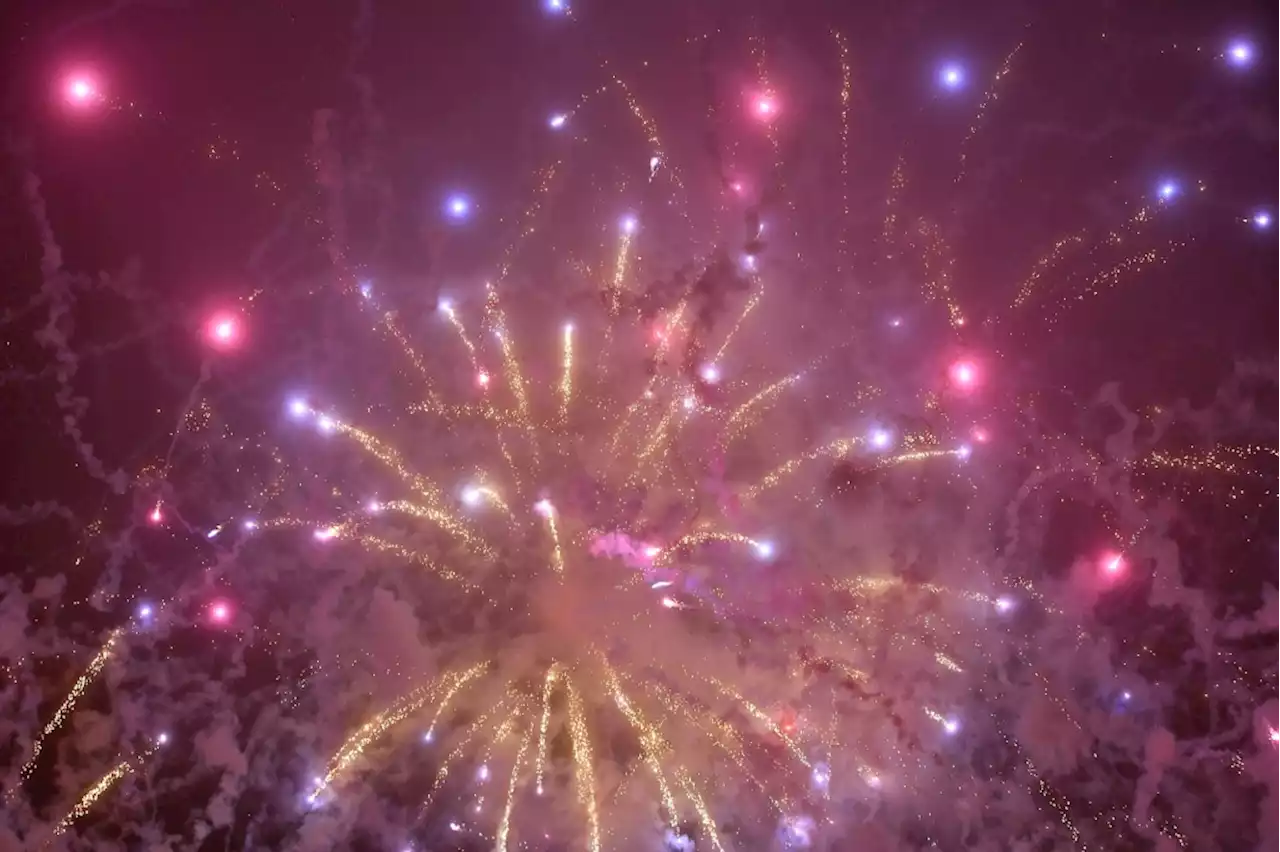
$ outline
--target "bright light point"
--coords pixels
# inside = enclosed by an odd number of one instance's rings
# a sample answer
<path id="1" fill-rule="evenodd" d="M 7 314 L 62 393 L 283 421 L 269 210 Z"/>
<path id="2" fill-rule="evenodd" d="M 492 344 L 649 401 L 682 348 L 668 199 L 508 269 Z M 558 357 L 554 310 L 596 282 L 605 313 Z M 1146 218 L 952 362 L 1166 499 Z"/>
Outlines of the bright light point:
<path id="1" fill-rule="evenodd" d="M 774 546 L 771 542 L 765 541 L 753 542 L 754 548 L 758 557 L 762 559 L 768 559 L 772 558 L 775 552 Z"/>
<path id="2" fill-rule="evenodd" d="M 654 545 L 649 545 L 644 548 L 644 555 L 648 558 L 652 559 L 657 557 L 661 553 L 662 549 L 661 547 Z"/>
<path id="3" fill-rule="evenodd" d="M 1280 743 L 1280 730 L 1275 729 L 1271 729 L 1269 735 L 1270 741 L 1273 743 Z"/>
<path id="4" fill-rule="evenodd" d="M 143 604 L 138 608 L 138 613 L 141 618 L 147 619 L 151 617 L 153 613 L 153 609 L 151 605 L 147 604 Z"/>
<path id="5" fill-rule="evenodd" d="M 744 266 L 749 270 L 754 271 L 757 267 L 757 259 L 755 255 L 749 254 L 744 256 L 743 261 Z"/>
<path id="6" fill-rule="evenodd" d="M 462 830 L 462 826 L 455 821 L 449 823 L 449 828 L 453 831 L 457 832 Z"/>
<path id="7" fill-rule="evenodd" d="M 660 581 L 656 581 L 651 584 L 651 589 L 656 590 L 669 587 L 673 585 L 673 581 L 669 580 L 662 580 Z"/>
<path id="8" fill-rule="evenodd" d="M 149 515 L 149 520 L 153 523 L 159 524 L 163 518 L 163 516 L 160 505 L 158 503 L 153 509 Z"/>
<path id="9" fill-rule="evenodd" d="M 490 382 L 490 376 L 486 371 L 482 371 L 477 374 L 476 381 L 478 386 L 482 388 L 487 388 Z"/>
<path id="10" fill-rule="evenodd" d="M 544 498 L 536 503 L 534 507 L 537 513 L 545 517 L 549 517 L 554 513 L 554 508 L 551 502 Z"/>
<path id="11" fill-rule="evenodd" d="M 381 512 L 383 508 L 382 504 L 376 500 L 370 500 L 365 507 L 367 513 L 376 514 Z"/>
<path id="12" fill-rule="evenodd" d="M 1124 562 L 1122 554 L 1108 554 L 1103 561 L 1103 570 L 1108 574 L 1114 576 L 1119 574 L 1124 569 Z"/>
<path id="13" fill-rule="evenodd" d="M 670 597 L 663 597 L 661 600 L 661 605 L 666 608 L 678 608 L 679 606 L 678 602 L 674 599 Z"/>
<path id="14" fill-rule="evenodd" d="M 359 286 L 359 291 L 362 297 L 366 299 L 370 298 L 372 295 L 372 285 L 368 282 L 361 282 Z"/>
<path id="15" fill-rule="evenodd" d="M 443 299 L 438 302 L 438 309 L 447 315 L 452 315 L 454 310 L 452 302 L 446 299 Z"/>
<path id="16" fill-rule="evenodd" d="M 638 222 L 634 217 L 628 216 L 623 219 L 620 224 L 622 229 L 625 234 L 633 234 L 636 230 L 638 226 Z"/>
<path id="17" fill-rule="evenodd" d="M 959 731 L 960 725 L 958 721 L 953 719 L 948 719 L 943 722 L 944 729 L 948 735 L 953 735 Z"/>
<path id="18" fill-rule="evenodd" d="M 229 605 L 224 602 L 216 602 L 209 608 L 209 616 L 212 621 L 220 624 L 225 623 L 229 620 L 231 612 Z"/>
<path id="19" fill-rule="evenodd" d="M 988 431 L 984 428 L 976 425 L 971 431 L 971 435 L 974 440 L 979 443 L 986 443 L 990 438 Z"/>
<path id="20" fill-rule="evenodd" d="M 338 535 L 338 528 L 332 526 L 327 528 L 317 529 L 314 533 L 314 538 L 319 541 L 330 541 Z"/>
<path id="21" fill-rule="evenodd" d="M 696 398 L 692 395 L 687 395 L 684 399 L 682 404 L 685 410 L 689 410 L 690 411 L 696 408 L 697 404 Z"/>
<path id="22" fill-rule="evenodd" d="M 472 507 L 478 506 L 482 498 L 482 493 L 478 488 L 472 487 L 468 487 L 462 491 L 462 499 L 465 505 Z"/>
<path id="23" fill-rule="evenodd" d="M 536 785 L 536 794 L 540 796 L 543 795 L 543 788 L 541 784 Z"/>
<path id="24" fill-rule="evenodd" d="M 490 771 L 487 764 L 482 764 L 477 771 L 477 777 L 482 781 L 489 779 Z"/>
<path id="25" fill-rule="evenodd" d="M 655 155 L 650 158 L 649 164 L 651 173 L 655 171 L 661 163 L 661 158 Z"/>
<path id="26" fill-rule="evenodd" d="M 889 325 L 894 328 L 901 327 L 903 321 L 899 318 L 895 317 L 889 321 Z"/>
<path id="27" fill-rule="evenodd" d="M 156 741 L 159 745 L 164 745 L 168 743 L 169 739 L 169 734 L 162 732 L 157 736 Z"/>
<path id="28" fill-rule="evenodd" d="M 549 126 L 553 129 L 560 129 L 566 124 L 568 116 L 565 114 L 562 113 L 551 116 L 548 122 Z"/>
<path id="29" fill-rule="evenodd" d="M 1130 691 L 1124 691 L 1121 695 L 1122 700 L 1127 701 L 1131 700 L 1132 696 Z"/>
<path id="30" fill-rule="evenodd" d="M 576 328 L 572 322 L 564 323 L 563 330 L 564 334 L 572 334 Z"/>
<path id="31" fill-rule="evenodd" d="M 258 529 L 259 525 L 257 521 L 252 519 L 248 519 L 242 522 L 242 528 L 246 531 L 253 531 Z"/>
<path id="32" fill-rule="evenodd" d="M 891 433 L 884 429 L 874 429 L 870 435 L 870 442 L 873 447 L 881 450 L 886 449 L 890 446 L 892 439 Z"/>
<path id="33" fill-rule="evenodd" d="M 471 209 L 471 204 L 468 199 L 462 196 L 451 196 L 446 203 L 446 210 L 449 216 L 457 221 L 466 218 Z"/>
<path id="34" fill-rule="evenodd" d="M 422 742 L 426 744 L 430 744 L 433 740 L 434 736 L 432 730 L 427 732 L 422 735 Z"/>
<path id="35" fill-rule="evenodd" d="M 772 97 L 766 96 L 762 96 L 756 99 L 754 106 L 754 112 L 759 118 L 767 120 L 773 118 L 778 113 L 778 107 L 777 103 Z"/>
<path id="36" fill-rule="evenodd" d="M 735 181 L 730 184 L 731 189 L 736 195 L 741 195 L 745 193 L 745 187 L 743 183 L 739 181 Z"/>
<path id="37" fill-rule="evenodd" d="M 1250 220 L 1254 227 L 1260 230 L 1266 230 L 1272 225 L 1272 218 L 1270 214 L 1264 211 L 1259 211 L 1254 214 Z"/>
<path id="38" fill-rule="evenodd" d="M 874 788 L 878 788 L 883 784 L 881 779 L 878 775 L 872 774 L 866 777 L 866 781 L 868 785 Z"/>
<path id="39" fill-rule="evenodd" d="M 950 64 L 942 67 L 939 73 L 938 78 L 941 85 L 947 89 L 952 90 L 956 90 L 962 87 L 965 81 L 965 75 L 963 70 L 959 65 Z"/>
<path id="40" fill-rule="evenodd" d="M 1161 202 L 1166 202 L 1173 200 L 1179 193 L 1179 187 L 1174 181 L 1165 181 L 1158 188 L 1158 196 Z"/>
<path id="41" fill-rule="evenodd" d="M 239 335 L 239 327 L 235 318 L 223 315 L 212 319 L 208 327 L 208 335 L 212 342 L 219 346 L 228 346 L 236 342 Z"/>
<path id="42" fill-rule="evenodd" d="M 545 4 L 545 8 L 552 13 L 564 13 L 567 9 L 567 3 L 563 0 L 546 0 Z"/>
<path id="43" fill-rule="evenodd" d="M 704 382 L 710 384 L 714 384 L 718 382 L 720 378 L 720 372 L 718 367 L 713 364 L 707 364 L 702 367 L 700 371 L 700 375 Z"/>
<path id="44" fill-rule="evenodd" d="M 1001 596 L 995 600 L 995 606 L 998 611 L 1002 613 L 1009 613 L 1014 607 L 1014 603 L 1012 599 L 1005 596 Z"/>
<path id="45" fill-rule="evenodd" d="M 978 374 L 976 366 L 972 362 L 966 361 L 959 361 L 952 365 L 950 369 L 950 376 L 952 383 L 958 387 L 965 388 L 971 387 L 976 383 Z"/>
<path id="46" fill-rule="evenodd" d="M 963 460 L 967 460 L 972 454 L 972 448 L 968 445 L 963 445 L 956 449 L 956 453 L 957 457 Z"/>
<path id="47" fill-rule="evenodd" d="M 210 540 L 214 539 L 221 531 L 221 525 L 210 530 L 206 534 L 206 538 Z"/>
<path id="48" fill-rule="evenodd" d="M 322 415 L 317 421 L 317 425 L 320 430 L 324 432 L 329 432 L 333 431 L 336 425 L 335 421 L 330 417 L 326 415 Z"/>
<path id="49" fill-rule="evenodd" d="M 1249 43 L 1242 41 L 1237 41 L 1229 44 L 1226 54 L 1229 61 L 1234 65 L 1238 67 L 1244 67 L 1250 64 L 1254 56 L 1254 52 L 1253 48 Z"/>
<path id="50" fill-rule="evenodd" d="M 310 412 L 310 408 L 307 402 L 302 399 L 293 399 L 288 404 L 289 413 L 296 418 L 300 418 L 305 416 Z"/>

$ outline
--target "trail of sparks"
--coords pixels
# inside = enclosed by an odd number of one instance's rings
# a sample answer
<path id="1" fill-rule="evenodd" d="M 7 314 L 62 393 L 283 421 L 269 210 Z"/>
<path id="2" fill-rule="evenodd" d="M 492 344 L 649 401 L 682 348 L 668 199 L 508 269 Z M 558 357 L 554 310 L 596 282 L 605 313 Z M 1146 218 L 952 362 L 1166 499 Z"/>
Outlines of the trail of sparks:
<path id="1" fill-rule="evenodd" d="M 133 764 L 128 760 L 124 760 L 103 776 L 84 793 L 74 806 L 56 825 L 53 830 L 53 837 L 61 836 L 78 820 L 88 813 L 99 799 L 124 777 L 135 771 Z M 47 848 L 52 842 L 52 838 L 43 845 Z"/>
<path id="2" fill-rule="evenodd" d="M 750 426 L 751 421 L 746 420 L 747 416 L 755 407 L 763 404 L 793 385 L 801 379 L 801 374 L 797 373 L 783 378 L 767 386 L 758 392 L 732 412 L 723 429 L 723 445 L 727 445 Z"/>
<path id="3" fill-rule="evenodd" d="M 852 88 L 852 76 L 848 41 L 845 35 L 837 30 L 831 31 L 838 45 L 841 77 L 840 100 L 840 127 L 841 149 L 840 160 L 842 200 L 842 218 L 840 230 L 837 275 L 843 275 L 844 265 L 848 260 L 849 249 L 848 238 L 848 226 L 850 215 L 849 192 L 849 153 L 850 107 Z"/>
<path id="4" fill-rule="evenodd" d="M 475 737 L 493 717 L 505 711 L 506 706 L 510 699 L 509 693 L 490 709 L 481 715 L 465 729 L 461 740 L 455 748 L 448 754 L 438 770 L 432 786 L 423 802 L 422 812 L 428 808 L 447 779 L 453 764 L 464 752 Z"/>
<path id="5" fill-rule="evenodd" d="M 660 565 L 667 564 L 671 558 L 681 551 L 714 541 L 720 541 L 746 545 L 758 549 L 761 544 L 747 536 L 734 532 L 706 530 L 684 535 L 655 556 L 654 565 Z"/>
<path id="6" fill-rule="evenodd" d="M 530 409 L 525 380 L 509 334 L 496 290 L 492 285 L 488 285 L 485 307 L 486 316 L 493 331 L 498 340 L 503 355 L 504 369 L 509 384 L 516 398 L 517 408 L 529 438 L 534 456 L 535 470 L 538 464 L 538 450 L 537 433 L 530 415 Z"/>
<path id="7" fill-rule="evenodd" d="M 575 766 L 575 782 L 579 800 L 586 809 L 588 822 L 588 849 L 592 852 L 601 852 L 600 824 L 593 772 L 594 764 L 588 726 L 586 722 L 582 700 L 571 680 L 567 685 L 569 709 L 569 722 L 572 750 Z"/>
<path id="8" fill-rule="evenodd" d="M 775 485 L 807 462 L 824 457 L 842 458 L 848 455 L 864 444 L 865 440 L 861 438 L 841 438 L 785 462 L 763 477 L 760 482 L 746 490 L 744 496 L 753 497 Z"/>
<path id="9" fill-rule="evenodd" d="M 662 769 L 661 757 L 667 750 L 661 734 L 657 727 L 646 720 L 623 691 L 616 672 L 606 662 L 604 664 L 609 690 L 615 704 L 635 730 L 640 739 L 644 759 L 659 788 L 663 804 L 669 821 L 674 824 L 679 820 L 674 798 Z"/>
<path id="10" fill-rule="evenodd" d="M 763 287 L 757 287 L 752 293 L 740 314 L 712 359 L 712 364 L 718 364 L 745 320 L 759 304 L 763 294 Z"/>
<path id="11" fill-rule="evenodd" d="M 557 574 L 563 576 L 565 569 L 564 556 L 557 521 L 555 508 L 548 503 L 542 503 L 539 509 L 540 513 L 545 517 L 548 529 L 552 537 L 553 549 L 553 566 Z"/>
<path id="12" fill-rule="evenodd" d="M 519 774 L 529 746 L 533 738 L 533 731 L 531 727 L 523 738 L 510 774 L 505 805 L 497 833 L 495 847 L 496 852 L 506 852 L 511 821 L 515 800 L 515 794 L 519 778 Z"/>
<path id="13" fill-rule="evenodd" d="M 547 749 L 547 734 L 551 708 L 550 703 L 554 687 L 558 674 L 558 665 L 554 664 L 548 668 L 544 680 L 542 699 L 542 709 L 539 727 L 539 735 L 535 774 L 538 794 L 542 793 L 543 778 Z"/>
<path id="14" fill-rule="evenodd" d="M 946 307 L 950 324 L 954 329 L 964 326 L 966 320 L 958 304 L 952 296 L 951 281 L 954 259 L 937 226 L 926 220 L 921 220 L 918 226 L 919 233 L 926 241 L 920 252 L 925 268 L 924 290 L 926 299 L 942 302 Z"/>
<path id="15" fill-rule="evenodd" d="M 991 85 L 985 93 L 977 108 L 974 118 L 960 144 L 959 168 L 954 183 L 960 183 L 965 176 L 969 143 L 977 134 L 981 126 L 982 121 L 990 105 L 998 99 L 1000 82 L 1011 70 L 1013 61 L 1023 45 L 1019 42 L 1005 59 L 994 77 Z"/>
<path id="16" fill-rule="evenodd" d="M 63 725 L 88 687 L 98 676 L 109 661 L 114 657 L 121 639 L 125 632 L 124 628 L 118 628 L 109 635 L 107 640 L 90 662 L 87 668 L 77 679 L 61 705 L 33 743 L 32 753 L 20 771 L 20 777 L 25 780 L 29 778 L 40 755 L 46 738 Z"/>
<path id="17" fill-rule="evenodd" d="M 628 267 L 633 234 L 631 228 L 624 228 L 619 240 L 619 245 L 615 261 L 613 277 L 608 290 L 610 317 L 615 320 L 619 317 L 621 309 L 621 297 L 625 283 Z"/>
<path id="18" fill-rule="evenodd" d="M 556 160 L 539 173 L 538 183 L 533 201 L 523 215 L 520 229 L 515 239 L 505 250 L 502 257 L 496 283 L 500 285 L 506 280 L 512 266 L 515 254 L 521 245 L 537 231 L 537 224 L 543 203 L 549 194 L 555 178 L 563 163 Z M 579 104 L 584 103 L 590 94 L 583 96 Z"/>
<path id="19" fill-rule="evenodd" d="M 562 425 L 567 424 L 571 399 L 573 390 L 573 359 L 574 351 L 573 346 L 574 328 L 573 324 L 565 324 L 562 333 L 562 366 L 560 386 L 560 421 Z"/>
<path id="20" fill-rule="evenodd" d="M 687 797 L 693 805 L 696 812 L 715 849 L 719 852 L 725 852 L 717 830 L 716 825 L 704 800 L 685 770 L 681 767 L 677 772 L 677 777 Z"/>

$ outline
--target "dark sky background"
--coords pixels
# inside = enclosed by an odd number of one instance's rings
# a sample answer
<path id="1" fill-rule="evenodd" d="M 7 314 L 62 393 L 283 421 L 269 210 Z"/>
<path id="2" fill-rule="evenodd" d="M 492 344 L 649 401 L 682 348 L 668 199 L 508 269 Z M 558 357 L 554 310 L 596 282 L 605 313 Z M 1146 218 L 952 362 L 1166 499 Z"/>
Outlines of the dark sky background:
<path id="1" fill-rule="evenodd" d="M 616 93 L 574 115 L 568 135 L 549 131 L 546 119 L 618 73 L 662 132 L 666 169 L 679 168 L 700 245 L 710 244 L 730 173 L 779 188 L 761 198 L 768 259 L 801 250 L 816 261 L 802 269 L 777 259 L 775 289 L 829 319 L 815 334 L 838 338 L 843 321 L 863 352 L 875 353 L 889 317 L 905 317 L 913 340 L 901 358 L 903 384 L 941 372 L 945 351 L 979 351 L 991 366 L 990 409 L 1002 424 L 1034 410 L 1039 427 L 1098 447 L 1112 423 L 1087 405 L 1108 382 L 1118 382 L 1129 410 L 1208 405 L 1249 362 L 1269 376 L 1240 392 L 1259 409 L 1257 423 L 1214 421 L 1205 430 L 1234 442 L 1275 445 L 1276 233 L 1248 221 L 1259 210 L 1277 216 L 1277 19 L 1274 4 L 1130 2 L 621 2 L 580 0 L 570 21 L 536 2 L 123 1 L 111 3 L 24 3 L 4 9 L 0 267 L 5 271 L 0 489 L 6 569 L 29 583 L 78 556 L 98 528 L 131 524 L 158 493 L 141 472 L 166 454 L 175 422 L 203 366 L 230 419 L 268 429 L 284 394 L 320 375 L 377 387 L 376 362 L 339 338 L 347 318 L 334 288 L 354 276 L 373 279 L 414 317 L 460 281 L 491 278 L 547 161 L 563 158 L 574 180 L 511 286 L 530 294 L 554 279 L 568 257 L 607 262 L 623 197 L 646 223 L 642 276 L 663 281 L 696 254 L 676 217 L 663 212 L 671 183 L 643 184 L 649 148 Z M 1181 243 L 1169 261 L 1051 317 L 1047 306 L 1005 321 L 1019 282 L 1060 235 L 1117 228 L 1171 179 L 1181 193 L 1132 243 L 1134 252 Z M 67 270 L 92 278 L 136 267 L 136 299 L 86 285 L 74 316 L 75 393 L 90 401 L 79 425 L 94 454 L 131 479 L 119 494 L 90 472 L 61 425 L 52 347 L 42 344 L 41 241 L 24 190 L 36 174 Z M 955 254 L 951 287 L 972 320 L 953 338 L 937 308 L 921 301 L 915 274 L 886 261 L 876 243 L 893 168 L 901 159 L 909 180 L 903 210 L 938 220 Z M 1202 544 L 1201 561 L 1234 560 L 1220 599 L 1256 606 L 1275 574 L 1274 519 L 1222 535 L 1227 556 Z M 315 122 L 328 109 L 352 198 L 343 215 L 347 269 L 336 272 L 323 247 L 336 222 L 317 180 Z M 777 125 L 784 166 L 775 173 L 747 105 L 757 79 L 749 39 L 762 38 L 783 113 Z M 238 305 L 259 287 L 270 309 L 255 314 L 248 346 L 210 360 L 203 328 L 212 312 Z M 1068 574 L 1075 551 L 1100 537 L 1096 513 L 1064 514 L 1046 539 L 1045 572 Z M 832 30 L 848 37 L 852 67 L 847 217 L 840 210 L 839 68 Z M 1053 268 L 1042 284 L 1055 300 L 1125 254 L 1101 254 Z M 59 627 L 86 644 L 127 606 L 128 592 L 90 614 L 66 607 Z M 83 69 L 101 86 L 104 102 L 82 110 L 65 103 L 65 82 Z M 1017 44 L 1023 44 L 973 137 L 965 138 L 988 83 Z M 452 226 L 441 215 L 445 197 L 461 190 L 478 205 L 471 222 Z M 940 90 L 936 72 L 945 61 L 961 63 L 969 79 L 961 92 Z M 1256 52 L 1249 68 L 1232 67 L 1222 52 L 1242 37 Z M 181 543 L 150 543 L 152 561 L 185 552 Z M 69 587 L 88 598 L 97 578 L 71 574 Z M 1117 630 L 1130 600 L 1098 615 Z M 830 260 L 843 232 L 852 247 L 848 260 Z M 955 180 L 959 150 L 966 151 L 966 175 Z M 721 240 L 736 252 L 741 234 Z"/>

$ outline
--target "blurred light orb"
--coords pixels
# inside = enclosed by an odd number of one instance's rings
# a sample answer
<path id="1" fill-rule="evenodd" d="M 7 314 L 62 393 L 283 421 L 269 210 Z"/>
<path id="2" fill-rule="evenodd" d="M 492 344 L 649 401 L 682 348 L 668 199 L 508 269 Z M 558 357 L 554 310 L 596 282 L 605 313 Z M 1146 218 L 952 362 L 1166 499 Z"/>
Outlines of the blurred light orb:
<path id="1" fill-rule="evenodd" d="M 756 98 L 754 105 L 754 111 L 756 116 L 764 120 L 768 120 L 774 118 L 778 112 L 778 106 L 776 100 L 772 97 L 767 95 L 763 95 Z"/>
<path id="2" fill-rule="evenodd" d="M 1014 608 L 1014 602 L 1010 597 L 1004 596 L 1000 596 L 995 601 L 996 610 L 1002 613 L 1006 613 L 1011 612 Z"/>
<path id="3" fill-rule="evenodd" d="M 624 234 L 630 235 L 635 233 L 638 226 L 638 222 L 634 216 L 626 216 L 621 221 L 620 226 Z"/>
<path id="4" fill-rule="evenodd" d="M 462 493 L 462 499 L 465 505 L 470 507 L 474 507 L 478 505 L 482 498 L 482 492 L 477 487 L 466 487 Z"/>
<path id="5" fill-rule="evenodd" d="M 568 11 L 568 6 L 566 0 L 545 0 L 544 6 L 547 11 L 554 14 L 562 14 Z"/>
<path id="6" fill-rule="evenodd" d="M 548 122 L 549 127 L 553 129 L 560 129 L 564 127 L 567 122 L 568 118 L 567 114 L 562 113 L 558 113 L 551 116 Z"/>
<path id="7" fill-rule="evenodd" d="M 944 88 L 952 91 L 960 89 L 964 84 L 965 80 L 965 76 L 963 68 L 956 64 L 946 64 L 938 71 L 938 81 Z"/>
<path id="8" fill-rule="evenodd" d="M 1258 211 L 1253 214 L 1250 220 L 1253 226 L 1259 230 L 1265 230 L 1269 229 L 1273 221 L 1272 217 L 1267 211 Z"/>
<path id="9" fill-rule="evenodd" d="M 966 389 L 973 387 L 977 383 L 978 371 L 976 366 L 972 361 L 962 360 L 953 364 L 949 371 L 952 383 L 959 388 Z"/>
<path id="10" fill-rule="evenodd" d="M 153 607 L 149 604 L 143 604 L 139 607 L 138 612 L 139 616 L 144 619 L 149 619 L 153 614 Z"/>
<path id="11" fill-rule="evenodd" d="M 86 105 L 97 97 L 97 88 L 89 78 L 82 76 L 70 78 L 65 87 L 65 95 L 67 100 L 74 105 Z"/>
<path id="12" fill-rule="evenodd" d="M 491 378 L 487 371 L 481 371 L 477 374 L 476 381 L 478 386 L 482 388 L 487 388 L 490 383 Z"/>
<path id="13" fill-rule="evenodd" d="M 960 725 L 959 721 L 953 718 L 948 718 L 943 723 L 943 728 L 948 735 L 955 735 L 960 729 Z"/>
<path id="14" fill-rule="evenodd" d="M 878 450 L 888 449 L 892 442 L 892 435 L 888 430 L 881 428 L 877 428 L 872 431 L 869 439 L 872 447 Z"/>
<path id="15" fill-rule="evenodd" d="M 719 368 L 714 364 L 706 364 L 700 370 L 700 375 L 704 382 L 708 384 L 715 384 L 719 381 L 721 376 Z"/>
<path id="16" fill-rule="evenodd" d="M 1104 556 L 1102 562 L 1102 566 L 1103 570 L 1106 574 L 1114 577 L 1122 573 L 1125 567 L 1125 562 L 1123 556 L 1118 553 L 1111 553 Z"/>
<path id="17" fill-rule="evenodd" d="M 221 348 L 225 348 L 233 345 L 238 341 L 240 334 L 240 328 L 237 319 L 231 315 L 220 314 L 214 316 L 209 322 L 207 329 L 208 336 L 212 343 Z"/>
<path id="18" fill-rule="evenodd" d="M 1228 45 L 1226 55 L 1229 62 L 1234 66 L 1243 68 L 1248 66 L 1252 63 L 1255 54 L 1253 46 L 1249 43 L 1241 40 L 1237 40 Z"/>
<path id="19" fill-rule="evenodd" d="M 753 543 L 755 551 L 758 557 L 765 560 L 771 559 L 775 554 L 775 547 L 773 543 L 768 541 L 758 541 Z"/>
<path id="20" fill-rule="evenodd" d="M 308 403 L 304 399 L 298 398 L 294 398 L 289 401 L 288 406 L 289 413 L 296 418 L 300 418 L 306 416 L 310 410 Z"/>
<path id="21" fill-rule="evenodd" d="M 156 740 L 159 745 L 163 745 L 167 744 L 169 740 L 169 736 L 167 732 L 162 732 L 157 736 Z"/>
<path id="22" fill-rule="evenodd" d="M 1160 184 L 1157 191 L 1160 201 L 1165 202 L 1173 201 L 1180 193 L 1180 188 L 1178 184 L 1170 179 Z"/>
<path id="23" fill-rule="evenodd" d="M 210 606 L 209 615 L 212 622 L 219 624 L 224 624 L 230 619 L 231 611 L 230 605 L 223 601 L 216 601 Z"/>
<path id="24" fill-rule="evenodd" d="M 459 195 L 454 195 L 449 198 L 446 203 L 446 211 L 450 218 L 459 221 L 466 219 L 471 210 L 471 203 L 465 196 Z"/>

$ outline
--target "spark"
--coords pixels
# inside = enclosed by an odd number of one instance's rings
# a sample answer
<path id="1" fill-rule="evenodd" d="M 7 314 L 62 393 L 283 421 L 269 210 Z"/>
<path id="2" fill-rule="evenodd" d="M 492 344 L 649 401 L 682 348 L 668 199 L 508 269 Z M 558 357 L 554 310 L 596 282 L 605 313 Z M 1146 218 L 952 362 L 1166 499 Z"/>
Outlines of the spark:
<path id="1" fill-rule="evenodd" d="M 1258 211 L 1251 216 L 1250 220 L 1254 227 L 1259 230 L 1265 230 L 1269 229 L 1272 223 L 1272 217 L 1267 211 Z"/>
<path id="2" fill-rule="evenodd" d="M 553 691 L 558 675 L 558 666 L 554 664 L 548 668 L 544 677 L 542 696 L 542 710 L 540 720 L 538 746 L 535 768 L 535 775 L 537 783 L 537 791 L 541 795 L 543 783 L 543 773 L 546 761 L 547 747 L 547 733 L 549 724 L 551 708 L 550 704 Z"/>
<path id="3" fill-rule="evenodd" d="M 956 64 L 946 64 L 938 71 L 938 79 L 940 83 L 944 88 L 952 91 L 957 90 L 963 86 L 965 82 L 965 74 L 963 68 Z"/>
<path id="4" fill-rule="evenodd" d="M 53 830 L 53 837 L 62 836 L 72 824 L 88 813 L 99 799 L 124 777 L 134 772 L 134 766 L 128 759 L 119 763 L 85 791 L 70 812 L 63 817 L 55 826 Z"/>
<path id="5" fill-rule="evenodd" d="M 446 200 L 446 211 L 449 217 L 457 222 L 466 219 L 470 214 L 472 207 L 471 202 L 465 196 L 455 195 Z"/>
<path id="6" fill-rule="evenodd" d="M 1180 188 L 1178 184 L 1171 180 L 1166 180 L 1159 185 L 1157 192 L 1158 197 L 1161 202 L 1169 202 L 1176 198 L 1180 193 Z"/>
<path id="7" fill-rule="evenodd" d="M 574 327 L 572 323 L 567 323 L 563 326 L 562 335 L 562 359 L 560 388 L 560 422 L 563 424 L 567 423 L 573 388 L 573 347 Z"/>
<path id="8" fill-rule="evenodd" d="M 587 849 L 591 852 L 600 852 L 600 822 L 595 792 L 594 767 L 589 729 L 586 722 L 582 699 L 571 681 L 567 686 L 569 709 L 569 725 L 573 758 L 575 769 L 574 775 L 578 799 L 586 810 L 588 826 Z"/>
<path id="9" fill-rule="evenodd" d="M 568 115 L 563 113 L 559 113 L 551 116 L 547 124 L 553 129 L 559 129 L 564 127 L 568 119 Z"/>
<path id="10" fill-rule="evenodd" d="M 1248 42 L 1241 40 L 1237 40 L 1228 45 L 1226 55 L 1230 63 L 1235 66 L 1241 68 L 1249 66 L 1253 61 L 1255 52 L 1253 46 Z"/>

